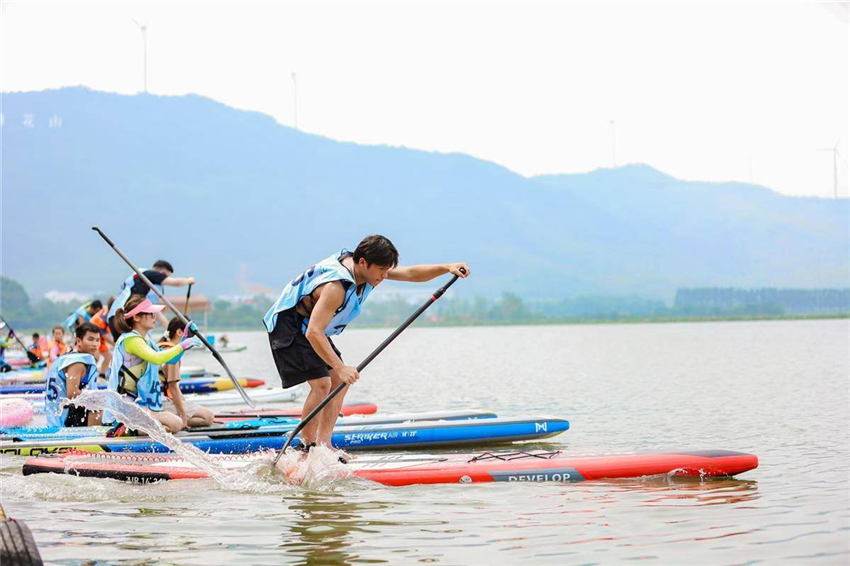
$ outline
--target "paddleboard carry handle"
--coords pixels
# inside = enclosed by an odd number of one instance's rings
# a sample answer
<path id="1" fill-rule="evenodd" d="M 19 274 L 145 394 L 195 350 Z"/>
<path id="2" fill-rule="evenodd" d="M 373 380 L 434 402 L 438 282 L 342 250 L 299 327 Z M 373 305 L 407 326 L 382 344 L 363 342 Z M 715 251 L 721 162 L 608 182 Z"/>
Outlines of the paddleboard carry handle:
<path id="1" fill-rule="evenodd" d="M 409 326 L 426 310 L 444 294 L 458 279 L 459 275 L 453 275 L 450 281 L 433 293 L 431 297 L 422 305 L 373 351 L 356 368 L 359 373 L 376 357 L 399 335 Z M 298 426 L 290 433 L 284 445 L 278 452 L 273 462 L 273 467 L 277 464 L 283 454 L 289 447 L 294 439 L 304 427 L 308 423 L 341 391 L 346 387 L 347 383 L 341 383 L 307 415 L 302 419 Z M 462 274 L 466 271 L 461 268 Z"/>
<path id="2" fill-rule="evenodd" d="M 159 298 L 174 314 L 185 325 L 189 326 L 191 330 L 210 351 L 224 369 L 237 390 L 244 401 L 249 407 L 254 408 L 255 404 L 247 394 L 220 354 L 209 342 L 206 338 L 198 329 L 194 322 L 189 319 L 174 306 L 169 299 L 154 286 L 151 282 L 110 239 L 99 227 L 93 225 L 92 230 L 97 232 L 116 253 Z"/>

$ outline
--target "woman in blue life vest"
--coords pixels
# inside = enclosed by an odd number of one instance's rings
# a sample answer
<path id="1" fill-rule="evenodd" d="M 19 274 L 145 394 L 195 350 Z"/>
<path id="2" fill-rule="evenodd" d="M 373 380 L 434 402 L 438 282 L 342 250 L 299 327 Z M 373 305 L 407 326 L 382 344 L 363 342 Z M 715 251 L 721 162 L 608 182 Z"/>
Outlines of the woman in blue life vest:
<path id="1" fill-rule="evenodd" d="M 372 235 L 363 239 L 353 253 L 344 249 L 311 267 L 288 284 L 264 318 L 274 360 L 284 389 L 307 381 L 311 390 L 305 402 L 302 415 L 307 415 L 340 383 L 354 384 L 359 378 L 356 367 L 344 364 L 340 353 L 329 337 L 339 334 L 361 313 L 362 305 L 373 289 L 385 279 L 424 283 L 448 272 L 465 278 L 471 273 L 466 263 L 398 266 L 398 252 L 390 240 L 381 235 Z M 347 390 L 342 390 L 302 431 L 302 445 L 307 448 L 316 444 L 331 446 L 331 435 Z"/>
<path id="2" fill-rule="evenodd" d="M 75 350 L 57 357 L 48 370 L 45 386 L 45 413 L 47 417 L 48 426 L 59 427 L 95 426 L 101 424 L 99 412 L 89 411 L 83 407 L 72 405 L 63 407 L 62 403 L 67 399 L 73 400 L 81 394 L 83 390 L 96 388 L 98 372 L 95 356 L 100 346 L 100 330 L 89 322 L 75 326 Z"/>
<path id="3" fill-rule="evenodd" d="M 123 395 L 148 411 L 171 433 L 184 429 L 184 423 L 179 416 L 163 410 L 162 397 L 163 387 L 158 368 L 167 363 L 199 343 L 197 338 L 185 339 L 173 347 L 161 350 L 147 335 L 156 325 L 155 315 L 161 312 L 165 306 L 152 304 L 150 300 L 140 295 L 133 295 L 115 313 L 115 326 L 121 333 L 116 341 L 112 359 L 108 372 L 108 389 Z M 104 413 L 103 424 L 114 424 L 118 419 L 108 408 Z"/>

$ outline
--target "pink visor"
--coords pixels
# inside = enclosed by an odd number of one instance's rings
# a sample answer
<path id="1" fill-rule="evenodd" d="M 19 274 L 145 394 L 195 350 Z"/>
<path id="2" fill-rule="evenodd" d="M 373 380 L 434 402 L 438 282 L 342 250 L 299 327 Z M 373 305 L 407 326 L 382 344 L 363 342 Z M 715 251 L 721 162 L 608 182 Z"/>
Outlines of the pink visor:
<path id="1" fill-rule="evenodd" d="M 149 299 L 146 299 L 130 311 L 124 314 L 124 318 L 127 319 L 131 318 L 137 314 L 144 313 L 156 313 L 160 312 L 165 308 L 164 305 L 153 305 Z"/>

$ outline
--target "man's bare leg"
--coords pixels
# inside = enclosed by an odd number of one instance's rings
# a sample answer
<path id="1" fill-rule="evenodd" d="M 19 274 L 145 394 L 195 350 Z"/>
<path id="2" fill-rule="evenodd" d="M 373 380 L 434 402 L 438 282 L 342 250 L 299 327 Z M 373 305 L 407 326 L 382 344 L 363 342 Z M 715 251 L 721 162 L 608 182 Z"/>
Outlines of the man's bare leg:
<path id="1" fill-rule="evenodd" d="M 324 377 L 316 379 L 309 380 L 310 392 L 305 401 L 302 411 L 302 419 L 308 415 L 329 393 L 331 386 L 331 377 Z M 317 442 L 317 433 L 321 423 L 322 414 L 321 413 L 304 426 L 301 432 L 301 440 L 304 445 Z"/>
<path id="2" fill-rule="evenodd" d="M 332 448 L 332 438 L 333 430 L 338 419 L 340 410 L 349 387 L 346 387 L 330 401 L 321 414 L 316 417 L 322 419 L 319 424 L 317 444 L 322 444 Z M 341 382 L 337 377 L 331 377 L 331 390 L 335 389 Z"/>

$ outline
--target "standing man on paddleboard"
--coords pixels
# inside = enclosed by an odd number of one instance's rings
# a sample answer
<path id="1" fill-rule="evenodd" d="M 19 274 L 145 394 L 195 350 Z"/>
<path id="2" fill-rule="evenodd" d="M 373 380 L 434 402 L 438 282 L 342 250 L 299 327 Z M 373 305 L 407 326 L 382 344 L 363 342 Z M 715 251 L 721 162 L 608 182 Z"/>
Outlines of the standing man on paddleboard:
<path id="1" fill-rule="evenodd" d="M 148 287 L 134 272 L 124 282 L 119 293 L 109 309 L 106 317 L 113 339 L 117 341 L 122 333 L 116 325 L 115 315 L 118 309 L 122 309 L 131 295 L 140 295 L 148 300 L 153 304 L 157 304 L 159 299 L 155 292 Z M 158 289 L 160 293 L 164 292 L 163 286 L 180 287 L 196 283 L 194 277 L 180 278 L 173 276 L 174 268 L 168 261 L 159 260 L 154 263 L 152 268 L 142 272 Z M 156 316 L 163 328 L 167 327 L 168 321 L 161 313 L 157 312 Z"/>
<path id="2" fill-rule="evenodd" d="M 372 235 L 363 239 L 352 254 L 346 248 L 311 267 L 288 284 L 264 318 L 274 360 L 284 388 L 289 388 L 307 381 L 311 389 L 304 405 L 302 415 L 307 415 L 340 383 L 353 384 L 360 378 L 356 367 L 344 364 L 339 351 L 329 337 L 339 334 L 361 313 L 362 305 L 374 287 L 386 279 L 399 281 L 426 282 L 449 272 L 463 278 L 470 276 L 470 268 L 464 263 L 398 266 L 399 254 L 392 242 L 384 236 Z M 306 450 L 317 444 L 330 447 L 332 432 L 345 396 L 345 390 L 338 395 L 302 430 L 301 439 Z"/>

